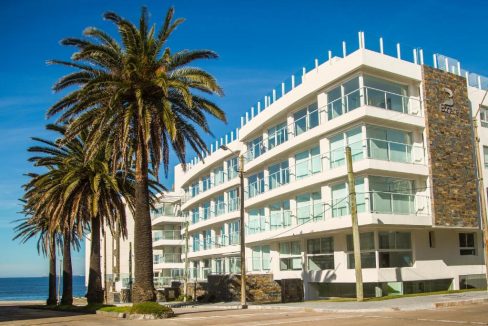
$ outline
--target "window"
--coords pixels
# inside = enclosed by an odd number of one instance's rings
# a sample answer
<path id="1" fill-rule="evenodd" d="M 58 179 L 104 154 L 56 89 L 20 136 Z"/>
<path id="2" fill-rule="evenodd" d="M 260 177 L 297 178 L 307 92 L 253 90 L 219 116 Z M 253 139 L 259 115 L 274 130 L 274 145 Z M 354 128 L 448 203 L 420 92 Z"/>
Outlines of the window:
<path id="1" fill-rule="evenodd" d="M 376 268 L 375 246 L 374 241 L 374 232 L 369 232 L 367 233 L 361 233 L 360 236 L 361 261 L 361 268 Z M 348 234 L 346 239 L 347 241 L 348 269 L 354 269 L 355 267 L 353 250 L 354 250 L 352 234 Z"/>
<path id="2" fill-rule="evenodd" d="M 308 270 L 321 270 L 334 269 L 334 246 L 333 237 L 324 237 L 326 238 L 313 239 L 307 240 L 307 248 Z"/>
<path id="3" fill-rule="evenodd" d="M 305 151 L 295 154 L 295 171 L 296 179 L 298 180 L 308 176 L 316 173 L 321 172 L 321 164 L 320 147 L 318 146 Z"/>
<path id="4" fill-rule="evenodd" d="M 376 213 L 393 214 L 415 214 L 414 203 L 415 196 L 413 193 L 414 185 L 413 181 L 409 180 L 374 176 L 370 176 L 369 181 L 371 193 L 371 210 Z"/>
<path id="5" fill-rule="evenodd" d="M 198 195 L 199 193 L 199 184 L 197 180 L 196 182 L 194 182 L 191 186 L 191 194 L 192 198 Z"/>
<path id="6" fill-rule="evenodd" d="M 481 126 L 484 127 L 488 127 L 488 108 L 486 107 L 481 107 L 480 114 L 480 118 Z"/>
<path id="7" fill-rule="evenodd" d="M 262 137 L 262 136 L 256 138 L 247 144 L 248 151 L 247 156 L 247 158 L 249 161 L 254 159 L 258 157 L 263 154 L 266 150 L 266 149 L 263 144 Z"/>
<path id="8" fill-rule="evenodd" d="M 268 129 L 268 149 L 271 149 L 287 141 L 288 139 L 288 129 L 285 121 L 273 127 Z"/>
<path id="9" fill-rule="evenodd" d="M 296 196 L 296 206 L 297 224 L 303 224 L 308 222 L 311 220 L 315 221 L 323 219 L 324 210 L 320 192 L 309 193 Z"/>
<path id="10" fill-rule="evenodd" d="M 269 174 L 269 182 L 268 182 L 270 190 L 281 186 L 282 185 L 289 183 L 289 166 L 288 161 L 286 161 L 273 165 L 268 168 Z"/>
<path id="11" fill-rule="evenodd" d="M 211 216 L 211 212 L 210 201 L 208 201 L 203 203 L 203 220 L 206 220 L 210 218 Z"/>
<path id="12" fill-rule="evenodd" d="M 230 257 L 229 260 L 229 269 L 230 273 L 241 273 L 241 268 L 240 257 L 236 256 L 234 257 Z"/>
<path id="13" fill-rule="evenodd" d="M 328 119 L 330 120 L 335 118 L 341 115 L 357 108 L 360 106 L 360 98 L 361 100 L 359 85 L 359 77 L 356 77 L 332 89 L 327 93 L 328 103 Z"/>
<path id="14" fill-rule="evenodd" d="M 224 200 L 224 196 L 223 194 L 218 196 L 214 198 L 215 206 L 215 216 L 217 216 L 221 215 L 225 213 L 225 205 Z"/>
<path id="15" fill-rule="evenodd" d="M 228 210 L 229 212 L 233 212 L 239 210 L 239 203 L 238 194 L 238 190 L 239 189 L 236 188 L 232 189 L 227 192 L 228 200 Z"/>
<path id="16" fill-rule="evenodd" d="M 364 76 L 365 96 L 367 105 L 405 113 L 408 113 L 408 94 L 407 87 L 403 85 L 378 78 L 370 76 Z"/>
<path id="17" fill-rule="evenodd" d="M 199 208 L 197 207 L 195 208 L 193 208 L 191 212 L 192 220 L 192 222 L 193 224 L 198 222 L 199 220 Z"/>
<path id="18" fill-rule="evenodd" d="M 363 158 L 363 149 L 362 132 L 361 127 L 357 127 L 334 136 L 329 139 L 330 153 L 330 167 L 333 168 L 344 165 L 345 163 L 345 147 L 346 145 L 351 147 L 352 160 L 355 161 L 359 160 Z"/>
<path id="19" fill-rule="evenodd" d="M 238 157 L 234 157 L 228 160 L 227 161 L 227 176 L 228 180 L 230 180 L 238 176 Z"/>
<path id="20" fill-rule="evenodd" d="M 265 187 L 264 178 L 264 172 L 260 172 L 254 175 L 253 175 L 248 178 L 248 194 L 249 198 L 251 198 L 260 194 L 264 192 L 264 185 Z"/>
<path id="21" fill-rule="evenodd" d="M 319 122 L 319 117 L 318 106 L 316 102 L 294 113 L 294 130 L 295 136 L 297 136 L 308 130 L 318 126 Z"/>
<path id="22" fill-rule="evenodd" d="M 224 181 L 224 171 L 223 166 L 219 166 L 213 170 L 214 175 L 214 179 L 213 181 L 215 186 L 222 184 Z"/>
<path id="23" fill-rule="evenodd" d="M 379 268 L 402 267 L 411 267 L 413 264 L 413 260 L 411 244 L 411 232 L 378 232 L 379 242 Z"/>
<path id="24" fill-rule="evenodd" d="M 192 249 L 194 252 L 199 251 L 200 247 L 199 236 L 197 233 L 196 235 L 192 235 Z"/>
<path id="25" fill-rule="evenodd" d="M 487 168 L 488 168 L 488 148 L 487 146 L 483 146 L 484 163 L 484 167 Z"/>
<path id="26" fill-rule="evenodd" d="M 344 216 L 349 214 L 349 193 L 348 186 L 346 182 L 338 184 L 331 186 L 332 198 L 332 216 L 335 217 Z M 364 177 L 357 177 L 355 180 L 356 202 L 357 208 L 357 213 L 365 212 L 365 205 L 364 182 Z"/>
<path id="27" fill-rule="evenodd" d="M 228 245 L 235 245 L 239 244 L 239 239 L 240 239 L 239 235 L 240 227 L 240 222 L 239 220 L 235 220 L 229 223 L 229 236 Z"/>
<path id="28" fill-rule="evenodd" d="M 210 176 L 208 175 L 209 176 L 204 176 L 202 179 L 202 192 L 206 191 L 211 188 Z"/>
<path id="29" fill-rule="evenodd" d="M 367 126 L 368 150 L 368 157 L 371 158 L 381 160 L 412 163 L 412 146 L 411 133 L 409 133 L 397 130 L 372 126 Z"/>
<path id="30" fill-rule="evenodd" d="M 211 234 L 211 230 L 205 230 L 201 233 L 203 233 L 203 250 L 211 249 L 212 247 L 212 241 Z"/>
<path id="31" fill-rule="evenodd" d="M 262 232 L 266 230 L 266 224 L 264 212 L 264 208 L 259 208 L 261 209 L 251 209 L 249 210 L 248 219 L 248 233 L 250 234 L 254 234 Z"/>
<path id="32" fill-rule="evenodd" d="M 475 234 L 473 233 L 459 233 L 459 239 L 460 255 L 476 255 L 475 240 Z"/>
<path id="33" fill-rule="evenodd" d="M 302 270 L 301 261 L 301 256 L 300 241 L 294 241 L 288 242 L 280 243 L 280 270 Z"/>
<path id="34" fill-rule="evenodd" d="M 278 202 L 273 204 L 269 206 L 270 212 L 270 230 L 274 230 L 287 227 L 291 225 L 291 218 L 290 203 L 288 199 L 284 201 Z"/>
<path id="35" fill-rule="evenodd" d="M 270 252 L 270 246 L 268 245 L 264 245 L 262 246 L 258 246 L 252 247 L 252 270 L 255 271 L 269 271 L 270 269 L 270 259 L 271 261 Z"/>

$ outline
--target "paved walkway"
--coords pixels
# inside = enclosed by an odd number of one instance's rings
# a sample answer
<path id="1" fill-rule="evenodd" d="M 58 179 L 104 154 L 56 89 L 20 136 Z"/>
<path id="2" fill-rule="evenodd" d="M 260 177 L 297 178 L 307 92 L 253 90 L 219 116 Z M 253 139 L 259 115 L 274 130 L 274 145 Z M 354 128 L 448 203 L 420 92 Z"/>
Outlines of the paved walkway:
<path id="1" fill-rule="evenodd" d="M 250 304 L 248 309 L 297 309 L 321 312 L 370 312 L 393 311 L 408 311 L 430 309 L 441 307 L 466 304 L 467 303 L 473 303 L 488 302 L 488 292 L 484 291 L 473 291 L 469 292 L 447 294 L 411 297 L 402 297 L 395 299 L 384 300 L 380 301 L 350 302 L 330 302 L 326 300 L 298 302 L 299 303 L 270 304 L 260 305 Z M 217 309 L 237 309 L 239 302 L 227 302 L 225 303 L 199 304 L 190 307 L 198 309 L 214 308 Z"/>

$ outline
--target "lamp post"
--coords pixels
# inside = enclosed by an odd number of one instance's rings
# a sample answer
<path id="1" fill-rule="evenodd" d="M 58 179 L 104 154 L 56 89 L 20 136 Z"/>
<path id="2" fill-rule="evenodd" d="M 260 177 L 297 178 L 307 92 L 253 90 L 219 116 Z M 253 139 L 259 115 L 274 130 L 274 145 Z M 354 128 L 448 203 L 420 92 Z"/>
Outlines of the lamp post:
<path id="1" fill-rule="evenodd" d="M 240 189 L 240 250 L 241 272 L 241 309 L 247 309 L 246 296 L 246 283 L 245 260 L 245 244 L 244 209 L 244 157 L 242 154 L 238 154 L 230 149 L 225 145 L 221 145 L 221 149 L 229 151 L 235 155 L 238 155 L 239 159 L 239 167 Z"/>

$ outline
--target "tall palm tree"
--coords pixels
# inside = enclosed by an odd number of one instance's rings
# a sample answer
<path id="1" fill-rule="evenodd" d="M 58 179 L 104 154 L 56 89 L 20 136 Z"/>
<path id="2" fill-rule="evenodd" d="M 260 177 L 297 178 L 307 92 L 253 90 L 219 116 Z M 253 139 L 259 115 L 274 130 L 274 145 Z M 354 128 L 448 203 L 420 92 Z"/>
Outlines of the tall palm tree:
<path id="1" fill-rule="evenodd" d="M 37 216 L 26 206 L 24 200 L 24 213 L 30 217 L 18 220 L 19 224 L 14 228 L 15 235 L 13 239 L 15 240 L 19 239 L 23 243 L 24 243 L 38 235 L 37 246 L 38 253 L 49 257 L 49 267 L 48 290 L 48 298 L 45 303 L 48 305 L 53 305 L 57 304 L 56 281 L 56 243 L 60 241 L 60 234 L 55 230 L 51 230 L 48 217 L 42 216 Z"/>
<path id="2" fill-rule="evenodd" d="M 37 201 L 36 208 L 51 216 L 51 226 L 59 226 L 64 232 L 65 239 L 73 239 L 83 232 L 84 225 L 89 225 L 91 233 L 90 265 L 87 298 L 89 303 L 103 303 L 103 296 L 100 253 L 100 232 L 103 225 L 107 225 L 112 230 L 116 227 L 121 231 L 123 236 L 127 236 L 125 203 L 133 212 L 134 192 L 134 178 L 132 170 L 124 171 L 113 171 L 113 165 L 111 151 L 105 144 L 100 143 L 96 154 L 88 158 L 86 154 L 86 138 L 87 132 L 83 132 L 65 142 L 61 142 L 66 132 L 66 127 L 57 125 L 48 125 L 47 129 L 55 132 L 62 138 L 54 142 L 38 138 L 34 138 L 40 145 L 31 147 L 28 151 L 37 154 L 29 159 L 37 166 L 45 167 L 49 170 L 35 179 L 36 187 L 44 189 L 45 194 Z M 157 183 L 150 183 L 150 193 L 152 201 L 154 192 L 163 190 Z M 70 252 L 69 248 L 65 247 L 66 253 Z M 67 295 L 67 303 L 71 299 Z"/>
<path id="3" fill-rule="evenodd" d="M 104 17 L 116 25 L 122 43 L 97 28 L 85 28 L 83 39 L 69 38 L 62 41 L 63 45 L 74 46 L 78 49 L 70 61 L 55 60 L 50 63 L 72 67 L 75 71 L 61 78 L 54 86 L 55 92 L 77 86 L 49 109 L 48 116 L 59 115 L 59 122 L 71 122 L 65 135 L 68 140 L 85 130 L 89 130 L 87 138 L 89 156 L 95 155 L 99 143 L 106 141 L 109 147 L 114 149 L 112 155 L 120 155 L 121 159 L 117 161 L 122 169 L 127 169 L 135 165 L 135 208 L 134 235 L 135 281 L 133 289 L 133 302 L 155 301 L 153 276 L 151 227 L 148 184 L 151 172 L 157 176 L 161 161 L 166 175 L 168 171 L 170 147 L 184 165 L 187 145 L 199 155 L 207 149 L 199 130 L 211 135 L 206 115 L 225 121 L 225 114 L 218 106 L 202 95 L 224 94 L 215 79 L 206 71 L 188 65 L 196 60 L 217 58 L 217 54 L 208 50 L 184 50 L 173 53 L 166 45 L 167 40 L 183 19 L 173 20 L 174 10 L 170 8 L 160 29 L 156 31 L 155 25 L 149 26 L 147 9 L 143 7 L 138 26 L 112 12 L 105 13 Z"/>

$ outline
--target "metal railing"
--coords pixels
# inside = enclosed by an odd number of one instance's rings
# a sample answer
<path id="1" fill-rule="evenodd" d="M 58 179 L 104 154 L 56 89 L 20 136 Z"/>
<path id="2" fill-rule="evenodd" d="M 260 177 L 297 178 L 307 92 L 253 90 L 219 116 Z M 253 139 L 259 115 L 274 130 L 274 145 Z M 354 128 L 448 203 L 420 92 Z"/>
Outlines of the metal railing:
<path id="1" fill-rule="evenodd" d="M 182 239 L 181 230 L 161 230 L 157 231 L 154 231 L 153 240 L 153 242 L 161 240 L 178 240 Z"/>
<path id="2" fill-rule="evenodd" d="M 153 262 L 154 264 L 167 263 L 180 263 L 182 262 L 181 253 L 163 253 L 165 254 L 155 255 L 153 257 Z"/>
<path id="3" fill-rule="evenodd" d="M 192 251 L 194 252 L 211 249 L 223 247 L 237 245 L 241 243 L 239 241 L 240 237 L 239 232 L 232 232 L 234 233 L 220 235 L 213 237 L 207 237 L 203 239 L 199 240 L 193 240 Z"/>

